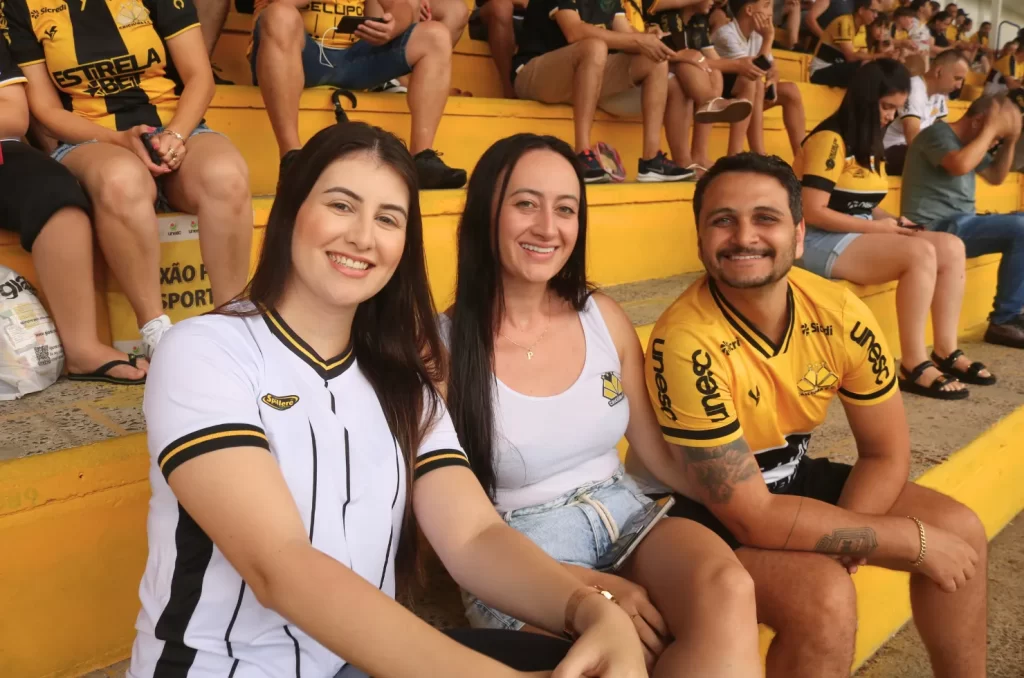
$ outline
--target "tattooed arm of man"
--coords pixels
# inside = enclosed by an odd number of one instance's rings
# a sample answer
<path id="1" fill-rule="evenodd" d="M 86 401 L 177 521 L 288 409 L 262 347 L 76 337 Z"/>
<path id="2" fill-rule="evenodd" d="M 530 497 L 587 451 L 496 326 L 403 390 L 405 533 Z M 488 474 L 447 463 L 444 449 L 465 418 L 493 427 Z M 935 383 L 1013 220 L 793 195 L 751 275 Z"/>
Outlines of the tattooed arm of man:
<path id="1" fill-rule="evenodd" d="M 687 487 L 744 545 L 767 549 L 819 552 L 825 554 L 912 561 L 917 558 L 920 546 L 916 524 L 905 518 L 858 514 L 814 499 L 770 493 L 746 440 L 742 438 L 710 448 L 672 445 L 672 450 L 685 475 Z"/>

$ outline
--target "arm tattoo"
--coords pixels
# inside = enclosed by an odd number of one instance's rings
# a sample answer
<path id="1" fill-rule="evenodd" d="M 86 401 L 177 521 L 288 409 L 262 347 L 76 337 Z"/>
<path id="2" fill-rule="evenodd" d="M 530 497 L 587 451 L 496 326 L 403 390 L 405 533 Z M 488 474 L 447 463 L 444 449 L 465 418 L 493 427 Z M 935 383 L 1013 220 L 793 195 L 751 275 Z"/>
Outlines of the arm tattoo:
<path id="1" fill-rule="evenodd" d="M 684 465 L 705 491 L 708 503 L 725 504 L 731 500 L 735 485 L 759 474 L 760 469 L 746 442 L 742 438 L 723 445 L 705 448 L 689 447 L 682 447 Z"/>
<path id="2" fill-rule="evenodd" d="M 850 554 L 864 556 L 870 555 L 877 547 L 876 533 L 873 529 L 866 527 L 860 528 L 842 528 L 835 530 L 829 535 L 823 535 L 816 544 L 813 550 L 820 553 L 837 554 Z"/>

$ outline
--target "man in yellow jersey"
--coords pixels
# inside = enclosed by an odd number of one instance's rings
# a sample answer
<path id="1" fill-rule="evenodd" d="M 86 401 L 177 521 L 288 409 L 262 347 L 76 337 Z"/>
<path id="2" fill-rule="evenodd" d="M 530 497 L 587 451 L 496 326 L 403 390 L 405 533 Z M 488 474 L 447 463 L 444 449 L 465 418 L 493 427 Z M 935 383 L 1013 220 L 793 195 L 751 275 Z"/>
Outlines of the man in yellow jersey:
<path id="1" fill-rule="evenodd" d="M 791 266 L 804 250 L 800 183 L 782 159 L 746 153 L 721 159 L 698 183 L 694 197 L 700 258 L 709 273 L 689 287 L 658 320 L 651 335 L 645 366 L 647 388 L 669 450 L 650 472 L 678 494 L 671 513 L 706 525 L 731 545 L 755 582 L 759 620 L 777 631 L 767 658 L 768 678 L 848 678 L 857 624 L 856 594 L 848 572 L 865 563 L 911 573 L 911 598 L 917 627 L 941 675 L 978 678 L 986 674 L 986 535 L 973 511 L 938 492 L 907 482 L 910 464 L 909 432 L 896 378 L 896 366 L 878 323 L 864 303 L 848 289 Z M 859 454 L 854 466 L 806 456 L 811 438 L 837 395 L 843 405 Z"/>
<path id="2" fill-rule="evenodd" d="M 866 50 L 866 27 L 876 19 L 881 9 L 881 0 L 817 0 L 807 16 L 807 23 L 816 27 L 819 40 L 810 65 L 810 79 L 811 83 L 839 87 L 846 87 L 854 76 L 861 63 L 883 56 L 871 54 Z"/>
<path id="3" fill-rule="evenodd" d="M 299 101 L 303 88 L 326 85 L 348 89 L 368 89 L 411 73 L 407 101 L 412 120 L 409 141 L 422 189 L 460 188 L 466 183 L 466 171 L 447 166 L 433 147 L 450 88 L 453 38 L 450 28 L 440 21 L 419 19 L 424 10 L 420 0 L 256 0 L 251 60 L 254 84 L 259 84 L 280 152 L 282 173 L 301 147 L 298 129 Z"/>
<path id="4" fill-rule="evenodd" d="M 1024 84 L 1024 43 L 1017 41 L 1013 41 L 1014 49 L 1008 52 L 996 61 L 988 75 L 984 90 L 985 95 L 994 95 L 1021 88 Z"/>

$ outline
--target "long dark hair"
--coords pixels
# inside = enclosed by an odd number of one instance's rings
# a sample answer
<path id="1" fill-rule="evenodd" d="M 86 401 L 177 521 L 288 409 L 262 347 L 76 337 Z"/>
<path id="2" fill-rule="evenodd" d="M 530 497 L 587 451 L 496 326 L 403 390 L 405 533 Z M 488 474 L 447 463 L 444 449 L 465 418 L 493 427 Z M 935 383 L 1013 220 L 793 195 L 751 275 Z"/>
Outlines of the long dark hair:
<path id="1" fill-rule="evenodd" d="M 442 382 L 445 369 L 443 348 L 438 335 L 435 309 L 427 279 L 417 175 L 411 155 L 399 139 L 380 128 L 361 123 L 351 122 L 331 126 L 319 132 L 303 148 L 282 179 L 267 223 L 265 239 L 255 275 L 238 300 L 249 300 L 255 307 L 236 311 L 226 305 L 217 312 L 234 315 L 258 315 L 276 307 L 292 273 L 292 241 L 296 216 L 320 176 L 331 163 L 355 153 L 367 153 L 399 174 L 409 191 L 409 211 L 404 249 L 395 273 L 375 296 L 359 304 L 355 314 L 351 334 L 352 348 L 360 369 L 375 390 L 388 424 L 399 445 L 405 461 L 408 484 L 404 538 L 400 542 L 396 564 L 402 576 L 415 572 L 417 538 L 412 513 L 412 464 L 424 434 L 439 413 L 440 397 L 434 385 Z"/>
<path id="2" fill-rule="evenodd" d="M 492 399 L 495 383 L 493 372 L 494 337 L 505 311 L 498 237 L 499 217 L 512 171 L 524 154 L 536 150 L 547 150 L 562 156 L 570 163 L 579 181 L 580 199 L 578 215 L 579 230 L 576 244 L 564 266 L 548 284 L 548 288 L 578 311 L 582 311 L 592 288 L 586 278 L 587 201 L 582 169 L 571 147 L 556 137 L 518 134 L 497 142 L 485 152 L 473 171 L 469 184 L 465 208 L 459 225 L 457 280 L 449 344 L 451 359 L 447 395 L 449 410 L 461 443 L 468 455 L 476 476 L 490 497 L 494 499 L 495 477 L 493 461 L 494 412 Z"/>
<path id="3" fill-rule="evenodd" d="M 860 67 L 849 85 L 838 109 L 818 125 L 811 134 L 823 130 L 836 131 L 843 139 L 848 157 L 852 155 L 863 168 L 872 168 L 876 173 L 884 155 L 883 139 L 884 133 L 878 104 L 883 97 L 898 93 L 908 93 L 910 89 L 910 74 L 906 67 L 896 60 L 885 58 L 870 62 Z M 874 156 L 876 166 L 872 167 L 871 160 Z"/>

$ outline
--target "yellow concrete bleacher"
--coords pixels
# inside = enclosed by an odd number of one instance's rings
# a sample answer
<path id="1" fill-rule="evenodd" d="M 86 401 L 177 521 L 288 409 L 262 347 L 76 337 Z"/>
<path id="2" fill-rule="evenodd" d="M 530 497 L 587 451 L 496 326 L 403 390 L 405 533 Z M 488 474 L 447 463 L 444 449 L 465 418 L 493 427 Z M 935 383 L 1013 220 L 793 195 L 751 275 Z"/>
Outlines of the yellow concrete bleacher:
<path id="1" fill-rule="evenodd" d="M 144 433 L 128 433 L 82 446 L 55 446 L 49 452 L 0 462 L 0 633 L 0 677 L 77 676 L 128 656 L 138 604 L 137 588 L 146 557 L 145 529 L 148 462 Z M 591 280 L 604 287 L 699 272 L 692 206 L 693 184 L 629 184 L 589 187 L 590 225 L 588 264 Z M 533 131 L 572 139 L 571 108 L 497 99 L 497 78 L 485 44 L 463 38 L 455 53 L 453 86 L 474 96 L 450 98 L 436 144 L 449 164 L 470 169 L 488 145 L 514 131 Z M 250 18 L 233 14 L 214 59 L 239 86 L 219 88 L 206 120 L 240 147 L 251 171 L 256 247 L 261 243 L 277 176 L 278 156 L 259 91 L 249 85 L 246 55 Z M 926 473 L 923 483 L 952 493 L 978 510 L 992 535 L 1024 506 L 1018 487 L 1024 479 L 1024 456 L 1005 454 L 1024 419 L 1019 412 L 947 462 Z M 908 616 L 904 575 L 869 568 L 857 576 L 861 616 L 857 663 L 871 654 Z M 448 303 L 455 281 L 455 230 L 464 199 L 464 191 L 438 191 L 421 194 L 430 282 L 439 306 Z M 806 84 L 807 56 L 776 52 L 783 76 L 798 82 L 804 98 L 809 130 L 835 109 L 843 91 Z M 968 286 L 961 322 L 964 329 L 983 323 L 992 299 L 998 255 L 969 261 Z M 351 119 L 369 121 L 407 138 L 410 118 L 403 95 L 361 94 Z M 593 138 L 611 143 L 620 151 L 632 176 L 640 148 L 639 122 L 598 113 Z M 979 211 L 1012 211 L 1024 208 L 1024 183 L 1015 175 L 999 188 L 979 182 Z M 874 310 L 893 348 L 898 347 L 893 284 L 867 287 L 851 286 Z M 305 139 L 334 120 L 327 89 L 304 92 L 299 124 Z M 11 235 L 0 232 L 0 262 L 37 281 L 31 261 Z M 126 321 L 124 308 L 106 303 L 113 279 L 102 274 L 98 283 L 101 326 Z M 766 118 L 766 140 L 771 151 L 788 157 L 789 147 L 778 110 Z M 103 418 L 103 407 L 134 404 L 139 390 L 121 389 L 94 406 L 94 418 Z M 885 207 L 897 211 L 900 180 L 893 177 Z M 725 152 L 726 129 L 714 130 L 712 156 Z M 954 102 L 950 117 L 959 117 L 967 105 Z M 644 342 L 651 328 L 646 323 L 637 329 Z M 164 293 L 175 292 L 175 283 L 167 284 Z M 46 392 L 25 399 L 46 399 Z"/>

